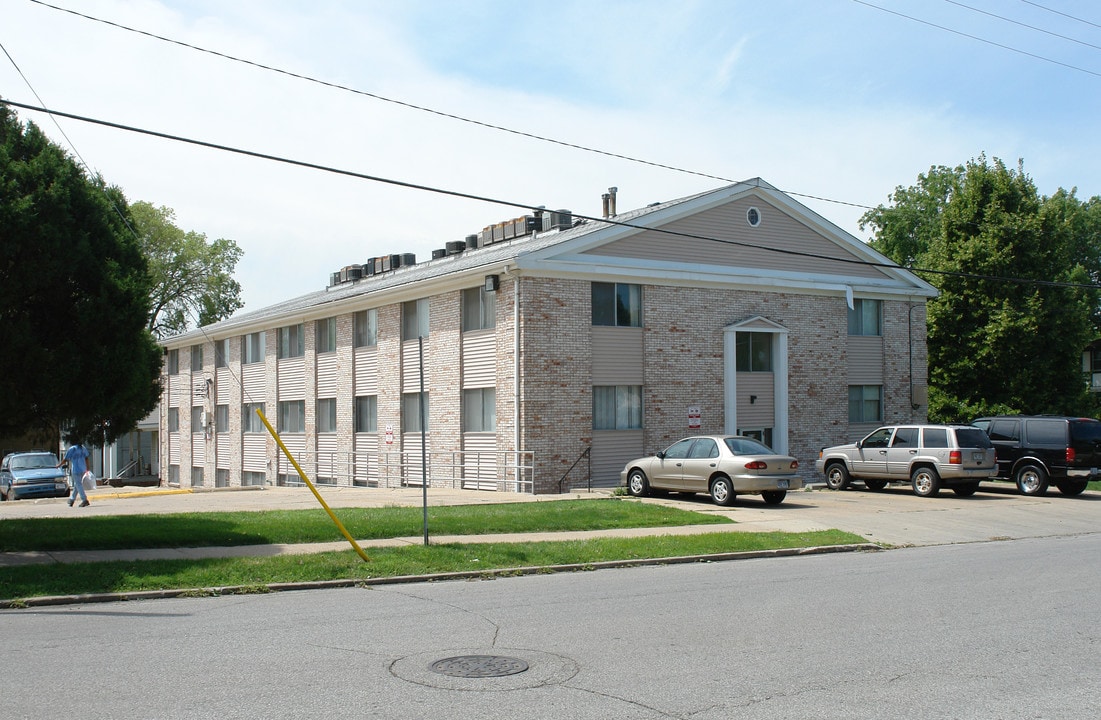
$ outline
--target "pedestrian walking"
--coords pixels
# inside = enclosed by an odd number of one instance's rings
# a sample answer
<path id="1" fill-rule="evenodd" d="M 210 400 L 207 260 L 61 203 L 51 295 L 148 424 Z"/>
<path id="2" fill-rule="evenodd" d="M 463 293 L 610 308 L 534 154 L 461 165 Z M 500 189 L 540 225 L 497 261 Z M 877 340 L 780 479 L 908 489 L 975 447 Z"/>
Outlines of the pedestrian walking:
<path id="1" fill-rule="evenodd" d="M 57 467 L 67 464 L 72 486 L 72 491 L 67 504 L 72 507 L 78 495 L 81 499 L 80 508 L 90 505 L 83 484 L 83 477 L 88 468 L 87 460 L 90 456 L 89 452 L 82 444 L 78 443 L 68 448 L 61 463 Z"/>

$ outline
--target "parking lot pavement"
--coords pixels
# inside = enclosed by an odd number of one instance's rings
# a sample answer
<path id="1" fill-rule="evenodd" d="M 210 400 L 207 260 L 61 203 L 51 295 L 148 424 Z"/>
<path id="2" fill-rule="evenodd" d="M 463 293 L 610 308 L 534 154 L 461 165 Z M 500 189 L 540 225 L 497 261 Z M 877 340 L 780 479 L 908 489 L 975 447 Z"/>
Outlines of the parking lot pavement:
<path id="1" fill-rule="evenodd" d="M 840 491 L 817 489 L 789 493 L 783 505 L 769 507 L 754 496 L 738 498 L 731 508 L 719 508 L 703 495 L 688 497 L 674 495 L 643 500 L 708 514 L 722 514 L 737 522 L 737 530 L 799 532 L 832 529 L 846 530 L 879 544 L 892 546 L 931 545 L 1095 533 L 1101 528 L 1101 493 L 1088 491 L 1072 499 L 1052 490 L 1044 497 L 1021 497 L 1009 487 L 986 483 L 974 497 L 961 498 L 948 491 L 932 498 L 919 498 L 902 486 L 875 493 L 859 489 Z M 25 500 L 0 503 L 0 519 L 19 517 L 76 517 L 102 515 L 320 508 L 318 502 L 307 488 L 266 487 L 229 490 L 183 491 L 164 488 L 121 488 L 101 487 L 90 493 L 90 507 L 69 507 L 65 499 Z M 331 508 L 354 507 L 421 506 L 422 490 L 418 487 L 386 489 L 322 487 L 319 492 Z M 547 501 L 608 496 L 612 491 L 576 492 L 560 495 L 538 495 L 432 488 L 427 493 L 429 507 L 462 504 Z"/>

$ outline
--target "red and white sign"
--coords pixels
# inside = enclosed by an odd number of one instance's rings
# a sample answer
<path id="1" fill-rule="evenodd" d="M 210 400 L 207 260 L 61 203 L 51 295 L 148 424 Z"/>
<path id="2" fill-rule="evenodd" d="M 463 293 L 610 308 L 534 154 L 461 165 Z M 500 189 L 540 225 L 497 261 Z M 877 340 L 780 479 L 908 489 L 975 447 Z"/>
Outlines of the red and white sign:
<path id="1" fill-rule="evenodd" d="M 701 409 L 697 406 L 690 406 L 688 409 L 688 429 L 693 430 L 698 430 L 701 426 Z"/>
<path id="2" fill-rule="evenodd" d="M 392 424 L 387 424 L 385 427 L 385 443 L 388 445 L 393 445 L 394 441 L 394 430 Z"/>

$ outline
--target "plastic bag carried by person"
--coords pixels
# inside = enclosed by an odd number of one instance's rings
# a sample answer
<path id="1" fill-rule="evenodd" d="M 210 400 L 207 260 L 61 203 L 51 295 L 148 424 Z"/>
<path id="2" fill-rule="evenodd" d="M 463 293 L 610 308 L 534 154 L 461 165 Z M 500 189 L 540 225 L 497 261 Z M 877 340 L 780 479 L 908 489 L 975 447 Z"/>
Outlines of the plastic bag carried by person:
<path id="1" fill-rule="evenodd" d="M 97 484 L 96 477 L 92 471 L 88 469 L 84 474 L 81 479 L 85 491 L 94 490 Z"/>

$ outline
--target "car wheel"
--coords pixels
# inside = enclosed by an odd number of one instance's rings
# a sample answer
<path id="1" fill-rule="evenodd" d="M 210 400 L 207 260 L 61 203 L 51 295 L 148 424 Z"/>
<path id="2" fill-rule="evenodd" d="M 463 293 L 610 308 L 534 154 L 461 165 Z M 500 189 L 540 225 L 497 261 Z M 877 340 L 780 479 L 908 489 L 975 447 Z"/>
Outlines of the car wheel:
<path id="1" fill-rule="evenodd" d="M 1043 468 L 1037 465 L 1027 464 L 1018 469 L 1015 475 L 1015 479 L 1017 487 L 1020 493 L 1027 496 L 1041 496 L 1046 493 L 1048 486 L 1048 474 Z"/>
<path id="2" fill-rule="evenodd" d="M 977 491 L 979 487 L 979 482 L 966 483 L 968 484 L 957 485 L 952 488 L 954 493 L 958 496 L 963 497 L 969 497 L 974 495 Z"/>
<path id="3" fill-rule="evenodd" d="M 1066 480 L 1057 483 L 1057 487 L 1063 495 L 1070 496 L 1076 496 L 1081 494 L 1086 488 L 1089 482 L 1085 480 Z"/>
<path id="4" fill-rule="evenodd" d="M 888 482 L 880 479 L 865 479 L 864 484 L 869 491 L 882 491 L 887 486 Z"/>
<path id="5" fill-rule="evenodd" d="M 843 463 L 835 462 L 827 466 L 826 471 L 826 483 L 829 488 L 833 490 L 843 490 L 847 488 L 852 480 L 846 467 Z"/>
<path id="6" fill-rule="evenodd" d="M 641 470 L 635 469 L 628 475 L 627 484 L 627 489 L 629 494 L 636 497 L 644 497 L 649 495 L 650 490 L 648 481 L 645 475 Z"/>
<path id="7" fill-rule="evenodd" d="M 721 506 L 728 506 L 733 503 L 735 496 L 731 480 L 725 476 L 720 476 L 711 481 L 710 494 L 714 503 Z"/>
<path id="8" fill-rule="evenodd" d="M 915 494 L 922 497 L 931 497 L 938 494 L 940 487 L 940 480 L 939 475 L 936 470 L 931 467 L 923 466 L 914 469 L 911 475 L 911 483 Z"/>
<path id="9" fill-rule="evenodd" d="M 778 505 L 782 503 L 786 496 L 787 492 L 786 490 L 777 490 L 773 491 L 762 491 L 762 498 L 766 504 L 773 505 Z"/>

